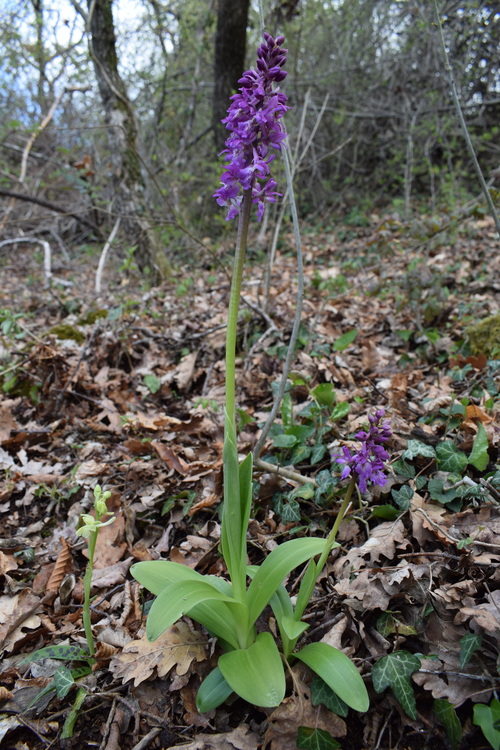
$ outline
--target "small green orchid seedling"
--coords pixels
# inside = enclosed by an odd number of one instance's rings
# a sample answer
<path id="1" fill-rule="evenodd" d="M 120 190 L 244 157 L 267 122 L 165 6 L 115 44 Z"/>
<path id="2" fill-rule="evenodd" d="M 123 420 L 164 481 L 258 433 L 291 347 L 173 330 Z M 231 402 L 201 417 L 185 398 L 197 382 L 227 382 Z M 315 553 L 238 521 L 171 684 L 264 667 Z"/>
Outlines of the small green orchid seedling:
<path id="1" fill-rule="evenodd" d="M 88 563 L 83 581 L 84 587 L 83 621 L 85 633 L 90 655 L 94 655 L 95 649 L 91 625 L 90 601 L 91 599 L 91 585 L 93 570 L 93 564 L 97 539 L 100 528 L 108 525 L 112 523 L 116 520 L 114 516 L 105 522 L 101 520 L 104 516 L 112 515 L 107 508 L 106 501 L 111 496 L 111 492 L 107 491 L 103 492 L 101 486 L 97 485 L 94 489 L 94 503 L 95 517 L 89 514 L 82 514 L 81 519 L 84 523 L 76 530 L 76 534 L 88 539 Z"/>
<path id="2" fill-rule="evenodd" d="M 257 216 L 261 218 L 266 200 L 274 202 L 276 183 L 268 174 L 274 148 L 280 149 L 286 136 L 279 120 L 287 110 L 286 97 L 273 86 L 283 80 L 286 74 L 281 68 L 285 61 L 284 38 L 264 34 L 264 42 L 258 50 L 257 70 L 248 71 L 240 81 L 240 93 L 235 95 L 225 122 L 231 134 L 226 143 L 229 163 L 216 196 L 220 204 L 228 206 L 228 219 L 239 214 L 238 235 L 229 306 L 226 345 L 226 389 L 225 436 L 223 452 L 224 494 L 221 523 L 221 549 L 230 580 L 200 573 L 184 565 L 168 561 L 140 562 L 131 567 L 132 575 L 156 596 L 148 615 L 146 633 L 152 641 L 185 614 L 201 624 L 217 639 L 222 651 L 217 665 L 201 684 L 197 696 L 197 707 L 200 712 L 210 711 L 224 702 L 233 692 L 254 705 L 268 707 L 279 706 L 285 695 L 285 662 L 302 661 L 318 674 L 343 701 L 356 710 L 366 712 L 369 702 L 365 685 L 354 664 L 340 651 L 324 643 L 311 643 L 296 651 L 295 645 L 308 626 L 301 619 L 322 569 L 333 547 L 337 529 L 347 508 L 354 483 L 350 484 L 335 525 L 327 538 L 296 538 L 277 546 L 259 566 L 247 566 L 247 531 L 251 508 L 252 484 L 252 454 L 239 463 L 237 445 L 235 411 L 235 368 L 237 323 L 247 235 L 252 202 L 258 205 Z M 256 623 L 267 605 L 271 606 L 280 630 L 282 654 L 271 632 L 257 632 Z M 282 583 L 290 572 L 308 561 L 295 606 Z"/>

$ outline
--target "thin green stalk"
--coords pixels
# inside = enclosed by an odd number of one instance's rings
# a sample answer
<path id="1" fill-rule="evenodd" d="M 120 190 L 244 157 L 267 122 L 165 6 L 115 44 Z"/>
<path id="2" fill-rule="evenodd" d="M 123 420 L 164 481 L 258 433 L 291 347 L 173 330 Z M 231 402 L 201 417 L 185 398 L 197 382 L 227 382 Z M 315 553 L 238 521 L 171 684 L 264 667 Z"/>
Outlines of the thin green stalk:
<path id="1" fill-rule="evenodd" d="M 65 721 L 61 735 L 61 739 L 69 739 L 73 737 L 74 727 L 81 707 L 87 695 L 86 689 L 82 687 L 79 687 L 74 701 L 70 711 Z"/>
<path id="2" fill-rule="evenodd" d="M 89 535 L 88 548 L 89 558 L 83 582 L 84 588 L 84 596 L 83 613 L 82 617 L 85 633 L 90 655 L 92 656 L 95 654 L 95 650 L 91 622 L 90 602 L 91 596 L 91 585 L 93 569 L 93 562 L 98 533 L 97 529 Z"/>
<path id="3" fill-rule="evenodd" d="M 332 528 L 326 540 L 324 548 L 316 565 L 316 576 L 309 584 L 303 595 L 301 594 L 301 600 L 304 605 L 296 609 L 294 616 L 297 621 L 301 619 L 304 611 L 312 596 L 317 581 L 325 565 L 334 543 L 340 526 L 350 504 L 352 495 L 356 485 L 355 479 L 352 477 Z"/>
<path id="4" fill-rule="evenodd" d="M 246 190 L 243 195 L 239 216 L 238 231 L 235 254 L 233 275 L 231 287 L 226 338 L 226 411 L 231 421 L 235 422 L 235 368 L 237 328 L 241 289 L 251 208 L 252 190 Z"/>
<path id="5" fill-rule="evenodd" d="M 223 544 L 223 552 L 232 583 L 234 597 L 243 603 L 246 595 L 246 529 L 242 528 L 245 522 L 243 515 L 243 505 L 236 467 L 237 463 L 236 430 L 235 387 L 236 378 L 235 370 L 237 329 L 241 290 L 249 223 L 252 203 L 252 190 L 246 190 L 243 195 L 239 216 L 238 229 L 230 296 L 226 340 L 226 428 L 224 444 L 224 503 L 222 517 L 221 539 L 225 540 Z M 247 623 L 242 622 L 242 632 L 246 632 Z M 231 480 L 234 486 L 228 486 Z"/>

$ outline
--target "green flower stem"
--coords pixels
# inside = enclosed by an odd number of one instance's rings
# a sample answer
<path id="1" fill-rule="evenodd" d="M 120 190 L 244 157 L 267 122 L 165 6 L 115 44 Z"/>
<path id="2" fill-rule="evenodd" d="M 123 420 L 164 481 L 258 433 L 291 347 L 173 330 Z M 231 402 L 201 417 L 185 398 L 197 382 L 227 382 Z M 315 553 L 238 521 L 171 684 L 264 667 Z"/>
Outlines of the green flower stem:
<path id="1" fill-rule="evenodd" d="M 227 419 L 225 439 L 225 451 L 234 451 L 230 463 L 233 467 L 233 471 L 229 470 L 229 463 L 224 462 L 224 504 L 222 519 L 221 537 L 229 542 L 230 550 L 223 550 L 233 587 L 234 598 L 244 604 L 246 593 L 246 554 L 245 550 L 235 551 L 246 537 L 246 529 L 242 529 L 241 494 L 243 488 L 237 485 L 230 487 L 227 482 L 234 482 L 234 466 L 237 462 L 236 432 L 235 384 L 236 378 L 235 369 L 237 328 L 241 289 L 252 200 L 252 190 L 246 190 L 243 194 L 242 203 L 240 207 L 238 229 L 230 296 L 226 337 L 226 411 Z M 242 635 L 247 631 L 247 621 L 241 621 Z"/>
<path id="2" fill-rule="evenodd" d="M 73 704 L 64 724 L 60 739 L 71 739 L 73 736 L 75 724 L 79 714 L 79 711 L 87 695 L 87 691 L 83 687 L 79 687 Z"/>
<path id="3" fill-rule="evenodd" d="M 298 622 L 303 614 L 305 607 L 311 598 L 317 581 L 325 565 L 332 548 L 335 541 L 338 530 L 343 520 L 349 506 L 353 492 L 356 486 L 355 478 L 351 478 L 350 482 L 333 526 L 326 540 L 324 549 L 316 565 L 316 576 L 310 583 L 303 597 L 304 604 L 300 609 L 295 611 L 294 617 Z"/>
<path id="4" fill-rule="evenodd" d="M 90 602 L 91 596 L 91 586 L 93 570 L 93 563 L 98 533 L 97 529 L 90 534 L 88 544 L 88 550 L 89 558 L 83 582 L 84 588 L 84 596 L 83 613 L 82 617 L 85 633 L 90 655 L 92 656 L 95 654 L 95 650 L 91 622 Z M 99 515 L 96 520 L 99 521 Z"/>
<path id="5" fill-rule="evenodd" d="M 235 423 L 235 369 L 237 328 L 243 271 L 245 258 L 249 224 L 251 210 L 252 190 L 246 190 L 243 194 L 242 203 L 240 208 L 238 228 L 229 306 L 226 339 L 226 411 L 231 421 Z"/>

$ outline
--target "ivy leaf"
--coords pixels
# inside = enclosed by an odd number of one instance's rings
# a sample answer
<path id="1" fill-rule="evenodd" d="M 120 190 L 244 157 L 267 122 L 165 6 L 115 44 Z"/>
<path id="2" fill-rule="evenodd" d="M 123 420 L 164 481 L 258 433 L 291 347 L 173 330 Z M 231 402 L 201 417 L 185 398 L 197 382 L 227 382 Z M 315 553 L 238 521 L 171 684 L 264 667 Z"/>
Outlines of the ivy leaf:
<path id="1" fill-rule="evenodd" d="M 399 490 L 395 489 L 391 489 L 391 494 L 394 501 L 401 511 L 405 511 L 409 509 L 414 494 L 414 490 L 408 485 L 403 485 Z"/>
<path id="2" fill-rule="evenodd" d="M 416 457 L 420 456 L 430 458 L 435 458 L 436 452 L 433 446 L 429 445 L 417 440 L 408 440 L 407 446 L 406 450 L 402 453 L 401 458 L 411 460 Z"/>
<path id="3" fill-rule="evenodd" d="M 325 455 L 327 451 L 327 447 L 323 443 L 319 443 L 314 446 L 311 452 L 311 465 L 315 465 L 321 461 Z"/>
<path id="4" fill-rule="evenodd" d="M 402 477 L 406 479 L 414 479 L 416 471 L 414 467 L 410 464 L 403 460 L 399 459 L 391 464 L 393 470 L 395 474 Z"/>
<path id="5" fill-rule="evenodd" d="M 327 731 L 320 729 L 300 726 L 298 729 L 296 741 L 296 746 L 301 750 L 334 750 L 342 747 L 333 737 Z"/>
<path id="6" fill-rule="evenodd" d="M 336 400 L 336 393 L 332 384 L 330 383 L 320 383 L 311 390 L 311 395 L 321 406 L 332 407 Z"/>
<path id="7" fill-rule="evenodd" d="M 159 378 L 151 373 L 144 376 L 143 381 L 146 386 L 151 394 L 155 394 L 160 390 L 161 386 L 161 382 Z"/>
<path id="8" fill-rule="evenodd" d="M 372 669 L 372 680 L 374 689 L 378 693 L 382 692 L 385 688 L 390 687 L 404 710 L 410 718 L 416 720 L 417 716 L 415 698 L 412 685 L 409 678 L 411 674 L 420 668 L 420 658 L 406 651 L 398 651 L 383 657 L 376 662 Z"/>
<path id="9" fill-rule="evenodd" d="M 454 708 L 446 699 L 438 699 L 434 701 L 434 712 L 437 719 L 444 725 L 448 739 L 453 749 L 453 750 L 457 750 L 460 744 L 462 737 L 462 727 Z"/>
<path id="10" fill-rule="evenodd" d="M 315 486 L 311 483 L 307 483 L 299 486 L 291 492 L 288 496 L 289 500 L 292 500 L 296 498 L 308 499 L 312 499 L 315 494 Z"/>
<path id="11" fill-rule="evenodd" d="M 71 672 L 69 668 L 63 665 L 55 672 L 53 679 L 57 697 L 60 698 L 64 698 L 71 688 L 74 683 L 74 680 Z"/>
<path id="12" fill-rule="evenodd" d="M 333 347 L 334 351 L 344 351 L 355 339 L 357 335 L 358 331 L 355 327 L 341 336 L 333 342 Z"/>
<path id="13" fill-rule="evenodd" d="M 283 434 L 277 435 L 273 438 L 273 446 L 277 448 L 290 448 L 297 444 L 299 440 L 295 435 L 287 434 Z"/>
<path id="14" fill-rule="evenodd" d="M 341 717 L 347 716 L 349 709 L 348 705 L 329 687 L 319 675 L 314 675 L 311 685 L 311 701 L 313 706 L 321 704 L 337 715 Z"/>
<path id="15" fill-rule="evenodd" d="M 283 504 L 281 512 L 281 519 L 283 523 L 292 523 L 300 521 L 301 516 L 299 503 L 295 499 L 290 499 L 289 501 Z"/>
<path id="16" fill-rule="evenodd" d="M 468 633 L 460 639 L 460 667 L 463 669 L 469 662 L 473 654 L 482 644 L 482 637 L 473 633 Z"/>
<path id="17" fill-rule="evenodd" d="M 488 440 L 486 432 L 482 424 L 479 422 L 477 433 L 473 445 L 472 451 L 469 457 L 469 463 L 473 465 L 478 471 L 484 471 L 489 463 L 488 446 Z"/>
<path id="18" fill-rule="evenodd" d="M 466 455 L 458 449 L 452 441 L 444 441 L 437 446 L 436 452 L 438 469 L 444 471 L 460 474 L 466 466 L 468 462 Z"/>
<path id="19" fill-rule="evenodd" d="M 332 412 L 330 416 L 330 421 L 334 422 L 338 421 L 347 415 L 350 409 L 350 406 L 348 402 L 339 402 L 335 407 Z"/>

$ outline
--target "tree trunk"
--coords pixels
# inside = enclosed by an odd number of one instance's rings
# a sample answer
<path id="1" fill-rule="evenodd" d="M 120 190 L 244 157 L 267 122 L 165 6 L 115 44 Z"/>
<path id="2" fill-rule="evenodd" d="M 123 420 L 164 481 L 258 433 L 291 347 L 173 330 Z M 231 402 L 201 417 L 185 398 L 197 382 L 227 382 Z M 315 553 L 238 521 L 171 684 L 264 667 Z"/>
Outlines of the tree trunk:
<path id="1" fill-rule="evenodd" d="M 214 78 L 215 82 L 213 106 L 213 124 L 215 143 L 218 152 L 223 149 L 228 133 L 221 121 L 226 116 L 230 97 L 237 90 L 238 82 L 244 71 L 246 47 L 246 32 L 248 20 L 249 0 L 219 0 L 217 24 L 215 43 L 215 63 Z"/>
<path id="2" fill-rule="evenodd" d="M 141 169 L 141 163 L 138 151 L 138 129 L 132 105 L 128 97 L 125 85 L 118 71 L 118 59 L 116 49 L 116 40 L 112 13 L 111 0 L 87 0 L 90 13 L 91 52 L 96 77 L 105 113 L 112 170 L 112 181 L 114 196 L 113 210 L 122 216 L 122 226 L 131 245 L 136 246 L 135 257 L 140 268 L 159 272 L 159 248 L 149 220 L 149 212 L 145 196 L 146 188 Z"/>

